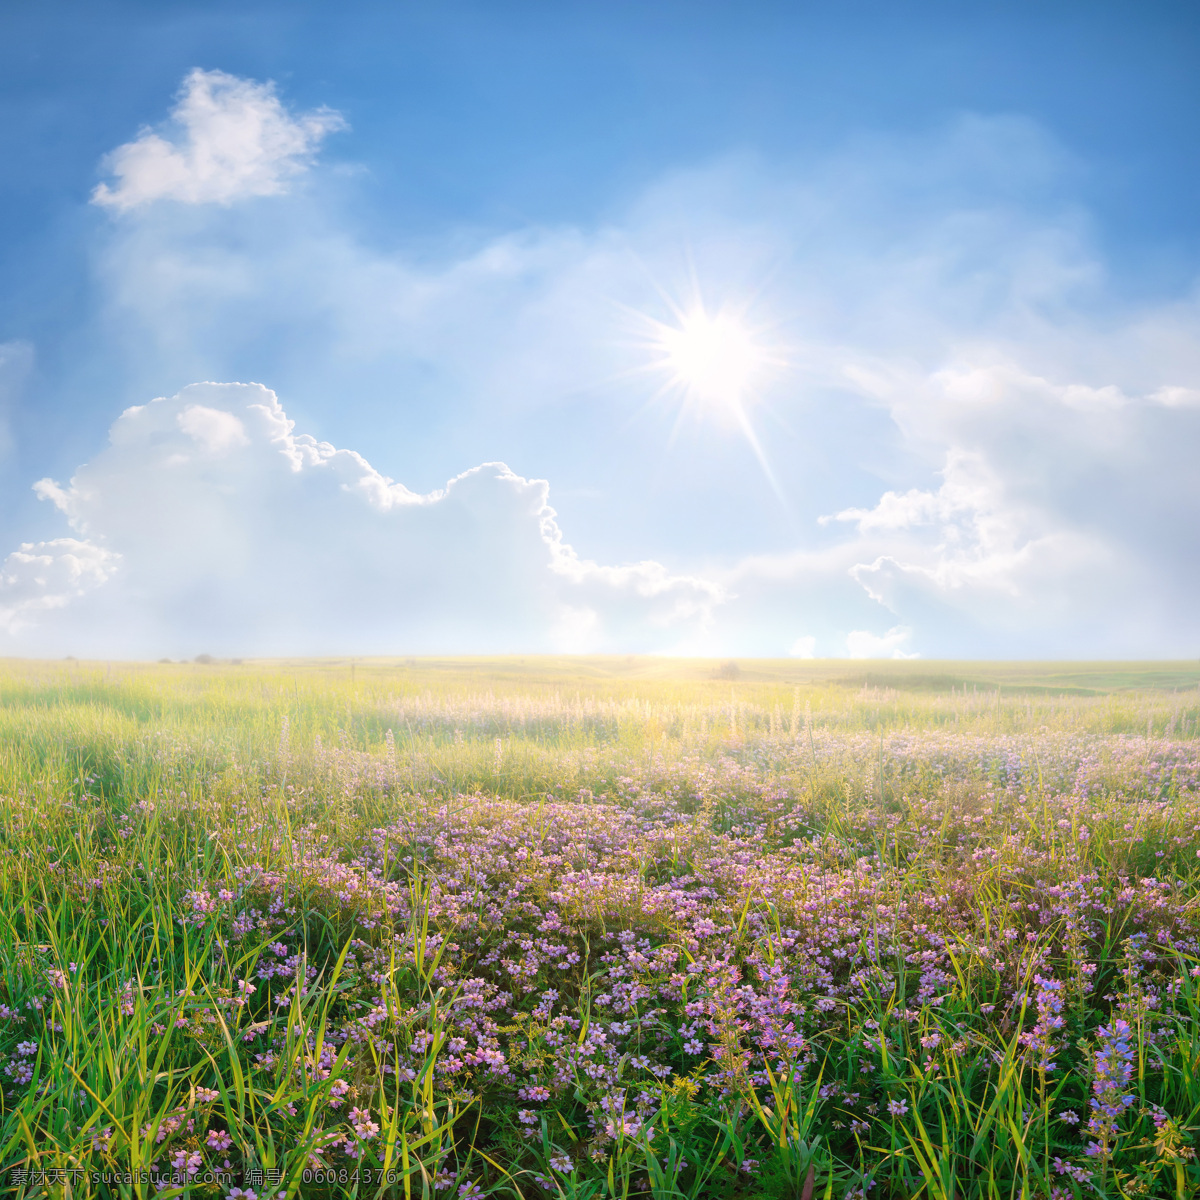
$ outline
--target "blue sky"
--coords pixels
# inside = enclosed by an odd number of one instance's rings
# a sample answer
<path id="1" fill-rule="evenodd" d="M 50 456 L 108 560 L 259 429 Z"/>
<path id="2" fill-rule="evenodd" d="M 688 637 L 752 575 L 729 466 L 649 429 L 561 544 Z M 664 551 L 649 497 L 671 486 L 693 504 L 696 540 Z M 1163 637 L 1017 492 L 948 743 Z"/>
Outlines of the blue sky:
<path id="1" fill-rule="evenodd" d="M 5 653 L 127 655 L 589 650 L 736 655 L 1063 657 L 1195 656 L 1200 576 L 1200 346 L 1200 20 L 1191 4 L 93 4 L 14 3 L 0 20 L 0 535 L 0 627 Z"/>

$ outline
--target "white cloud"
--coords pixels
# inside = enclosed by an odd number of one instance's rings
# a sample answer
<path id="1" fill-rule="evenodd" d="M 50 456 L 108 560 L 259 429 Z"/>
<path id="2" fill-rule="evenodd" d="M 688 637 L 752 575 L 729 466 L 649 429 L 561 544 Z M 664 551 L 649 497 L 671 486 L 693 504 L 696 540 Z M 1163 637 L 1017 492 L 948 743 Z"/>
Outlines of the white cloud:
<path id="1" fill-rule="evenodd" d="M 1151 395 L 1150 399 L 1167 407 L 1200 407 L 1200 388 L 1191 388 L 1175 386 L 1167 386 L 1160 388 Z"/>
<path id="2" fill-rule="evenodd" d="M 910 469 L 925 475 L 919 456 L 941 454 L 940 480 L 934 485 L 885 490 L 872 504 L 849 507 L 819 521 L 830 531 L 847 524 L 855 531 L 819 553 L 759 555 L 726 584 L 739 596 L 718 615 L 719 631 L 732 619 L 767 627 L 787 612 L 782 597 L 802 607 L 827 642 L 845 637 L 850 653 L 890 653 L 909 644 L 880 642 L 861 619 L 848 637 L 836 618 L 848 605 L 835 580 L 843 572 L 900 621 L 884 639 L 911 628 L 925 655 L 1193 656 L 1200 639 L 1200 618 L 1191 599 L 1200 585 L 1200 477 L 1192 466 L 1200 439 L 1200 411 L 1172 389 L 1048 378 L 1003 360 L 993 348 L 974 347 L 951 365 L 922 370 L 910 362 L 861 358 L 852 371 L 864 394 L 885 407 L 916 452 Z"/>
<path id="3" fill-rule="evenodd" d="M 325 135 L 346 125 L 339 114 L 327 108 L 293 116 L 278 99 L 273 83 L 262 84 L 218 71 L 194 70 L 186 77 L 177 103 L 170 113 L 173 127 L 166 136 L 144 128 L 135 141 L 120 146 L 107 157 L 105 164 L 118 181 L 113 187 L 101 182 L 94 191 L 91 202 L 123 212 L 163 199 L 189 204 L 230 204 L 245 197 L 275 195 L 286 191 L 289 181 L 304 170 Z"/>
<path id="4" fill-rule="evenodd" d="M 1071 620 L 1090 637 L 1104 624 L 1121 639 L 1140 626 L 1138 651 L 1183 652 L 1197 629 L 1186 596 L 1199 582 L 1194 515 L 1200 508 L 1200 480 L 1191 466 L 1200 436 L 1200 412 L 1178 396 L 1190 389 L 1171 386 L 1141 392 L 1108 384 L 1051 380 L 1003 361 L 982 361 L 930 371 L 925 378 L 897 373 L 890 385 L 875 390 L 891 406 L 898 423 L 945 447 L 940 488 L 885 492 L 874 507 L 845 509 L 833 519 L 855 523 L 867 552 L 851 570 L 870 595 L 897 612 L 918 610 L 920 594 L 973 611 L 980 623 L 1002 630 L 1037 623 L 1047 632 Z"/>
<path id="5" fill-rule="evenodd" d="M 1085 412 L 1118 409 L 1130 404 L 1131 400 L 1121 389 L 1111 384 L 1097 387 L 1081 383 L 1056 384 L 1046 379 L 1022 370 L 1014 364 L 1002 362 L 976 365 L 960 365 L 934 372 L 929 380 L 951 402 L 976 405 L 1003 404 L 1017 391 L 1049 403 L 1056 403 Z M 1164 388 L 1162 392 L 1172 396 L 1179 393 L 1182 389 Z"/>
<path id="6" fill-rule="evenodd" d="M 6 558 L 0 570 L 0 628 L 13 635 L 37 623 L 39 617 L 62 608 L 104 584 L 112 575 L 118 564 L 118 556 L 100 546 L 70 538 L 60 538 L 37 543 L 24 543 Z"/>
<path id="7" fill-rule="evenodd" d="M 876 635 L 868 631 L 852 631 L 845 637 L 849 657 L 856 659 L 881 658 L 906 659 L 920 657 L 916 652 L 908 652 L 903 648 L 912 638 L 912 629 L 896 626 L 883 635 Z"/>
<path id="8" fill-rule="evenodd" d="M 815 636 L 808 635 L 797 638 L 792 644 L 789 650 L 789 656 L 805 659 L 811 659 L 815 657 L 816 640 Z"/>
<path id="9" fill-rule="evenodd" d="M 978 527 L 985 523 L 984 516 L 992 506 L 990 502 L 997 481 L 988 477 L 986 465 L 979 456 L 954 450 L 950 455 L 943 471 L 944 482 L 936 492 L 912 488 L 903 494 L 886 491 L 872 509 L 852 508 L 819 519 L 822 525 L 831 521 L 854 522 L 859 532 L 890 531 L 937 523 L 944 525 L 965 519 Z M 980 530 L 980 537 L 989 540 L 996 535 L 985 528 Z"/>
<path id="10" fill-rule="evenodd" d="M 703 629 L 724 593 L 711 581 L 672 573 L 655 561 L 608 567 L 583 558 L 563 539 L 544 481 L 524 479 L 497 462 L 471 469 L 432 493 L 418 494 L 387 478 L 359 455 L 295 432 L 273 392 L 259 385 L 196 384 L 174 397 L 127 409 L 114 424 L 108 447 L 77 471 L 68 486 L 42 479 L 35 490 L 60 510 L 80 537 L 22 549 L 9 558 L 7 625 L 31 649 L 118 654 L 283 653 L 667 648 Z M 41 614 L 40 629 L 26 629 Z"/>
<path id="11" fill-rule="evenodd" d="M 248 445 L 249 441 L 242 421 L 231 413 L 193 403 L 182 410 L 177 417 L 179 428 L 192 437 L 194 441 L 210 454 L 221 454 L 235 448 Z"/>
<path id="12" fill-rule="evenodd" d="M 851 567 L 851 573 L 875 600 L 890 605 L 890 597 L 882 581 L 891 569 L 923 575 L 939 589 L 991 588 L 1012 596 L 1018 593 L 1021 571 L 1049 542 L 1059 557 L 1066 551 L 1066 534 L 1049 514 L 1029 510 L 981 453 L 956 447 L 949 450 L 938 490 L 911 489 L 904 493 L 885 492 L 873 509 L 851 508 L 820 520 L 853 522 L 861 535 L 883 535 L 891 540 L 893 553 Z M 1073 560 L 1084 552 L 1084 539 L 1077 537 Z M 894 555 L 914 557 L 917 561 L 900 561 Z M 897 538 L 912 533 L 925 536 Z"/>

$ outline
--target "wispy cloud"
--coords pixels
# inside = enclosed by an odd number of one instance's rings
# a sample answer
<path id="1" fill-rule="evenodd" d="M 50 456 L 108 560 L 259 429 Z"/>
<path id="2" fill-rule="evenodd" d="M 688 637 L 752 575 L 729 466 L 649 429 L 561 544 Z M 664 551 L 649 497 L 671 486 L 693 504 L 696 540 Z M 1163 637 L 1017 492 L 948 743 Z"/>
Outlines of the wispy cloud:
<path id="1" fill-rule="evenodd" d="M 0 342 L 0 456 L 7 454 L 12 447 L 11 416 L 34 365 L 34 348 L 27 340 Z"/>

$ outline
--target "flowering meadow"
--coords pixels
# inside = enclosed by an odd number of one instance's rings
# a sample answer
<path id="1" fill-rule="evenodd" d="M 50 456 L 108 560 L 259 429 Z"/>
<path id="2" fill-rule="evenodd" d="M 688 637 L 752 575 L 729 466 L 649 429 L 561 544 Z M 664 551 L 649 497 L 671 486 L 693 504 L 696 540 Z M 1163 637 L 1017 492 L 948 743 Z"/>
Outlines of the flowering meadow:
<path id="1" fill-rule="evenodd" d="M 4 662 L 0 675 L 0 1194 L 18 1197 L 618 1197 L 840 1200 L 1193 1196 L 1200 1193 L 1200 671 L 1194 666 L 714 663 L 535 660 L 128 664 Z"/>

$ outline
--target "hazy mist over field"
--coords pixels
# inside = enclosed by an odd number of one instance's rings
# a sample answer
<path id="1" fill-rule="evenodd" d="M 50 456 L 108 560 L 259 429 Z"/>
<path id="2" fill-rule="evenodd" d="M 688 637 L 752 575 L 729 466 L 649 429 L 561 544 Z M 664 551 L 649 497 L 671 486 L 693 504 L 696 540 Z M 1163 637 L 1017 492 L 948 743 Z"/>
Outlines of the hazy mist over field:
<path id="1" fill-rule="evenodd" d="M 582 5 L 274 5 L 17 5 L 0 16 L 4 235 L 0 242 L 0 655 L 103 656 L 595 652 L 821 657 L 1196 657 L 1200 643 L 1200 223 L 1197 219 L 1200 23 L 1191 5 L 1059 5 L 992 15 L 929 2 L 902 16 L 888 6 Z"/>

